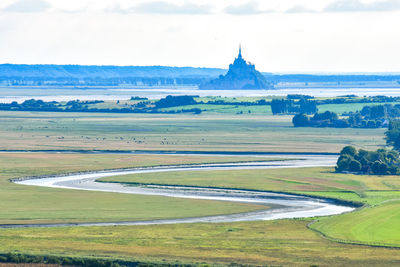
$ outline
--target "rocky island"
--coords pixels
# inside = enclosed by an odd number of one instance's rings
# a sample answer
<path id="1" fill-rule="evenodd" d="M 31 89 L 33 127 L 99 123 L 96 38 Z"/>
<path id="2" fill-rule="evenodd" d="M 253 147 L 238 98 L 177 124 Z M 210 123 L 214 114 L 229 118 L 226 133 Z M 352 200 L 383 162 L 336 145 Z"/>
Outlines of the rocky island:
<path id="1" fill-rule="evenodd" d="M 221 75 L 216 79 L 214 79 L 200 85 L 198 89 L 209 90 L 213 90 L 248 89 L 272 89 L 273 85 L 267 81 L 261 73 L 255 69 L 255 65 L 252 64 L 243 59 L 241 51 L 241 47 L 239 47 L 239 52 L 238 56 L 230 66 L 228 71 L 225 75 Z"/>

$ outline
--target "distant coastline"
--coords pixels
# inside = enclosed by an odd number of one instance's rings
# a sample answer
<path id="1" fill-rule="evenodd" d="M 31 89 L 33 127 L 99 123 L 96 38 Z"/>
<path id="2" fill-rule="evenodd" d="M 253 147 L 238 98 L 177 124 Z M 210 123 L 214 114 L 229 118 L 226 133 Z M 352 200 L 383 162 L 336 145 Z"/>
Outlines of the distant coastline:
<path id="1" fill-rule="evenodd" d="M 134 88 L 139 89 L 197 87 L 202 84 L 226 74 L 227 69 L 213 68 L 180 67 L 158 66 L 97 66 L 75 65 L 35 65 L 13 64 L 0 64 L 0 87 L 15 88 L 21 87 L 26 88 L 46 88 L 61 87 L 72 89 L 95 89 L 118 88 Z M 273 84 L 275 89 L 296 88 L 302 89 L 309 88 L 400 88 L 400 73 L 354 73 L 348 74 L 344 73 L 314 74 L 286 74 L 261 72 L 267 82 Z"/>

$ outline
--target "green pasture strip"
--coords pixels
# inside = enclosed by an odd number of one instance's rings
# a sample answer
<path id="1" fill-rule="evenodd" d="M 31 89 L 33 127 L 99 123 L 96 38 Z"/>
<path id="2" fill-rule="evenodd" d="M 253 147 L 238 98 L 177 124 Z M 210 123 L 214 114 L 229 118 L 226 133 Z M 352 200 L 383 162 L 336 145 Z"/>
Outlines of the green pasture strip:
<path id="1" fill-rule="evenodd" d="M 366 207 L 358 211 L 328 218 L 322 218 L 318 221 L 310 226 L 313 229 L 315 229 L 321 232 L 327 237 L 335 241 L 351 243 L 358 243 L 376 246 L 385 246 L 400 247 L 400 231 L 399 227 L 400 223 L 400 194 L 398 194 L 397 200 L 387 201 L 375 206 Z"/>
<path id="2" fill-rule="evenodd" d="M 291 122 L 292 116 L 275 116 L 251 114 L 202 114 L 198 115 L 188 114 L 138 114 L 33 112 L 20 112 L 0 111 L 0 150 L 24 149 L 43 150 L 124 150 L 203 151 L 244 151 L 267 152 L 329 152 L 338 153 L 344 145 L 352 145 L 362 148 L 372 150 L 383 146 L 385 142 L 382 137 L 385 129 L 352 129 L 293 127 Z"/>
<path id="3" fill-rule="evenodd" d="M 99 179 L 101 181 L 109 181 L 127 183 L 154 184 L 166 184 L 229 188 L 257 190 L 293 192 L 307 192 L 324 191 L 331 192 L 354 191 L 362 191 L 366 188 L 363 182 L 355 179 L 347 178 L 347 175 L 334 173 L 333 168 L 327 167 L 325 168 L 305 168 L 261 169 L 225 170 L 209 170 L 197 171 L 175 172 L 177 171 L 158 173 L 143 173 L 128 175 L 110 177 Z"/>
<path id="4" fill-rule="evenodd" d="M 321 112 L 329 111 L 341 114 L 345 112 L 352 112 L 361 111 L 364 106 L 382 105 L 389 104 L 395 105 L 400 103 L 398 102 L 389 102 L 385 103 L 377 102 L 373 102 L 369 103 L 353 103 L 333 104 L 322 104 L 317 106 L 318 108 L 318 112 L 323 113 Z"/>
<path id="5" fill-rule="evenodd" d="M 400 180 L 399 176 L 386 176 L 360 175 L 335 173 L 333 167 L 315 167 L 311 168 L 297 168 L 242 170 L 224 170 L 212 171 L 208 170 L 198 171 L 151 173 L 144 173 L 103 178 L 98 181 L 109 182 L 116 182 L 136 184 L 183 185 L 226 188 L 272 191 L 293 193 L 338 199 L 347 201 L 363 203 L 370 205 L 375 205 L 388 200 L 400 197 L 400 190 L 394 190 L 390 185 Z"/>
<path id="6" fill-rule="evenodd" d="M 214 96 L 210 96 L 208 97 L 197 97 L 194 99 L 198 102 L 202 101 L 202 102 L 206 103 L 214 101 L 222 101 L 231 103 L 234 102 L 240 103 L 241 102 L 256 102 L 263 99 L 267 101 L 270 101 L 271 96 L 255 97 L 228 97 Z"/>
<path id="7" fill-rule="evenodd" d="M 205 263 L 216 265 L 228 265 L 239 264 L 263 266 L 308 266 L 312 265 L 325 266 L 393 266 L 398 265 L 400 261 L 400 255 L 398 250 L 383 248 L 375 248 L 335 243 L 322 238 L 315 232 L 306 230 L 306 226 L 309 220 L 278 220 L 272 221 L 205 224 L 183 224 L 136 226 L 98 227 L 77 227 L 14 229 L 1 229 L 0 234 L 0 251 L 17 253 L 46 254 L 80 257 L 100 257 L 111 259 L 133 260 L 200 264 Z"/>
<path id="8" fill-rule="evenodd" d="M 235 157 L 160 155 L 75 154 L 17 153 L 0 153 L 0 224 L 76 222 L 125 221 L 159 219 L 183 217 L 192 217 L 219 214 L 237 213 L 261 209 L 266 207 L 257 205 L 238 203 L 184 199 L 155 196 L 144 196 L 88 191 L 78 190 L 58 189 L 20 185 L 9 182 L 9 179 L 28 176 L 36 176 L 94 170 L 148 166 L 208 163 L 260 160 L 262 158 Z"/>
<path id="9" fill-rule="evenodd" d="M 230 105 L 200 104 L 195 105 L 191 105 L 181 106 L 168 108 L 158 109 L 163 112 L 174 111 L 179 111 L 183 109 L 190 109 L 197 108 L 201 109 L 203 113 L 210 114 L 235 114 L 239 113 L 248 114 L 259 114 L 272 115 L 271 107 L 268 105 L 256 105 L 252 106 L 236 105 Z"/>

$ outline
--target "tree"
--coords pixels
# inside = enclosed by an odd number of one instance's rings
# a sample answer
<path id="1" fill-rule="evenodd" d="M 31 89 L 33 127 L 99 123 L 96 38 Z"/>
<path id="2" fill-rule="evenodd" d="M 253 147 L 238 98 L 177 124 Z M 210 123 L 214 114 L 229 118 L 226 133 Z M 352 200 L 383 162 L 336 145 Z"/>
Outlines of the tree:
<path id="1" fill-rule="evenodd" d="M 271 110 L 273 114 L 283 114 L 288 112 L 288 101 L 287 101 L 283 99 L 273 99 L 271 102 Z"/>
<path id="2" fill-rule="evenodd" d="M 371 169 L 374 174 L 382 175 L 387 174 L 388 168 L 387 164 L 382 162 L 376 161 L 372 164 Z"/>
<path id="3" fill-rule="evenodd" d="M 318 110 L 317 106 L 315 101 L 312 101 L 301 98 L 299 102 L 300 108 L 299 108 L 301 113 L 312 114 L 316 113 Z"/>
<path id="4" fill-rule="evenodd" d="M 386 111 L 385 106 L 381 105 L 377 105 L 375 106 L 371 106 L 370 113 L 370 118 L 373 119 L 381 118 L 385 117 L 386 113 Z"/>
<path id="5" fill-rule="evenodd" d="M 168 95 L 168 96 L 157 101 L 155 103 L 156 108 L 163 108 L 179 106 L 190 105 L 196 104 L 197 102 L 195 101 L 193 96 L 186 95 L 180 96 L 174 96 Z"/>
<path id="6" fill-rule="evenodd" d="M 354 159 L 348 155 L 342 155 L 338 158 L 337 165 L 335 168 L 337 172 L 339 172 L 348 171 L 350 166 L 350 162 Z"/>
<path id="7" fill-rule="evenodd" d="M 368 151 L 360 149 L 358 152 L 353 146 L 345 146 L 342 150 L 337 162 L 336 171 L 339 172 L 343 172 L 348 171 L 358 173 L 372 174 L 383 175 L 391 174 L 395 175 L 399 173 L 400 169 L 400 163 L 399 152 L 393 150 L 379 149 L 375 151 Z"/>
<path id="8" fill-rule="evenodd" d="M 360 162 L 356 160 L 351 160 L 349 166 L 349 171 L 352 172 L 360 172 L 362 167 Z"/>
<path id="9" fill-rule="evenodd" d="M 343 148 L 340 153 L 342 155 L 348 155 L 352 157 L 354 157 L 357 153 L 357 149 L 352 146 L 347 146 Z"/>
<path id="10" fill-rule="evenodd" d="M 297 114 L 293 117 L 292 122 L 295 127 L 304 127 L 309 126 L 309 120 L 307 116 L 305 114 L 301 113 L 302 114 Z"/>
<path id="11" fill-rule="evenodd" d="M 399 120 L 395 120 L 390 122 L 388 131 L 385 132 L 385 137 L 387 145 L 392 145 L 395 150 L 400 151 L 400 122 Z"/>
<path id="12" fill-rule="evenodd" d="M 314 114 L 313 119 L 314 120 L 324 120 L 333 121 L 338 119 L 338 115 L 334 112 L 326 111 L 323 113 L 318 113 Z"/>

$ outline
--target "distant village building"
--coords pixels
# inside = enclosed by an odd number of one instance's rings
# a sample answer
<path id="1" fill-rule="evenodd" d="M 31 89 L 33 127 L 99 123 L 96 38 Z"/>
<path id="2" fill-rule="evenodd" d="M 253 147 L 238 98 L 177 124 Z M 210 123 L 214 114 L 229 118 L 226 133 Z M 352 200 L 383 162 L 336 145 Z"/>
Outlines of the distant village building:
<path id="1" fill-rule="evenodd" d="M 239 52 L 238 57 L 234 60 L 233 64 L 230 64 L 228 72 L 224 75 L 220 75 L 219 78 L 210 81 L 206 83 L 200 84 L 199 89 L 219 90 L 218 89 L 224 90 L 237 89 L 271 89 L 273 88 L 272 84 L 268 83 L 265 78 L 260 72 L 256 70 L 254 65 L 250 63 L 243 59 L 241 50 L 241 46 L 239 46 Z"/>

